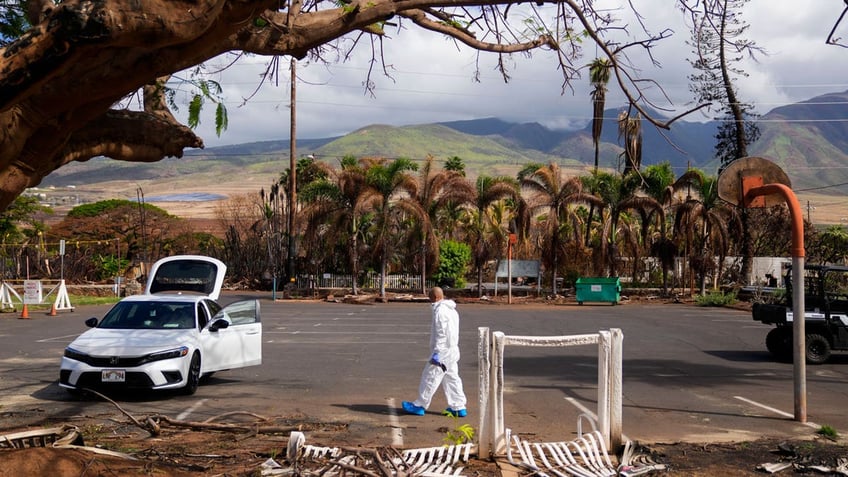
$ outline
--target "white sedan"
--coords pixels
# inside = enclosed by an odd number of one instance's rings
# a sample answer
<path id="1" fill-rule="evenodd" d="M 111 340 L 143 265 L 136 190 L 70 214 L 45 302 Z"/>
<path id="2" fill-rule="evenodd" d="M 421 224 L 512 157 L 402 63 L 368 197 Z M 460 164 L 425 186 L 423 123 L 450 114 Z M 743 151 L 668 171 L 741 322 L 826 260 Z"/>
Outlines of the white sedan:
<path id="1" fill-rule="evenodd" d="M 187 395 L 195 392 L 201 379 L 219 371 L 262 364 L 262 328 L 258 300 L 244 300 L 223 307 L 217 303 L 227 266 L 218 260 L 207 256 L 183 255 L 158 260 L 152 267 L 144 294 L 126 297 L 109 310 L 102 320 L 89 318 L 85 324 L 92 328 L 81 335 L 66 348 L 60 366 L 60 386 L 75 391 L 86 389 L 182 389 Z"/>

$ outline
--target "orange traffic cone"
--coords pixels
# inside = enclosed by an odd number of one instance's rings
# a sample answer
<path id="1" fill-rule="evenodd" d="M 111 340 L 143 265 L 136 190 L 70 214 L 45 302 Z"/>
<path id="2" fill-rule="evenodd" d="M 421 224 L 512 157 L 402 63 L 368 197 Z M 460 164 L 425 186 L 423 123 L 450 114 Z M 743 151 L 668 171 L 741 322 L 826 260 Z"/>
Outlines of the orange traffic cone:
<path id="1" fill-rule="evenodd" d="M 49 316 L 57 316 L 57 312 L 55 303 L 53 303 L 50 311 Z"/>
<path id="2" fill-rule="evenodd" d="M 27 304 L 23 304 L 23 307 L 21 315 L 19 318 L 22 319 L 29 319 L 29 316 Z"/>

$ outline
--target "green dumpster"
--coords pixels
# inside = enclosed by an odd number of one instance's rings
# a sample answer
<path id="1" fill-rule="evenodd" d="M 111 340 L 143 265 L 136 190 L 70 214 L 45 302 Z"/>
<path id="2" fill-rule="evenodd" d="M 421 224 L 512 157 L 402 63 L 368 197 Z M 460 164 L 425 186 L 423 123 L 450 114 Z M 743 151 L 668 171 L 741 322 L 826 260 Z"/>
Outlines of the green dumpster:
<path id="1" fill-rule="evenodd" d="M 611 277 L 607 278 L 601 277 L 582 277 L 577 279 L 575 284 L 576 290 L 576 301 L 581 305 L 585 302 L 609 302 L 614 305 L 618 303 L 620 299 L 620 293 L 621 289 L 619 277 Z"/>

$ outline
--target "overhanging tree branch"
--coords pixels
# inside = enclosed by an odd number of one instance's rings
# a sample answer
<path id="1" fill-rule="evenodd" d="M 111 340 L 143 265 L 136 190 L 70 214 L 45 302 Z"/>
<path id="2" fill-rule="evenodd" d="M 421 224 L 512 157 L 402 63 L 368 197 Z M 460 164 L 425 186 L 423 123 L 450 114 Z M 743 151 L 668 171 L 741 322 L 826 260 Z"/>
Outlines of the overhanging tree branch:
<path id="1" fill-rule="evenodd" d="M 136 3 L 125 0 L 105 0 L 98 2 L 29 2 L 34 27 L 0 51 L 0 210 L 28 187 L 36 185 L 48 174 L 70 161 L 83 161 L 101 155 L 127 161 L 154 161 L 169 156 L 180 157 L 186 147 L 202 147 L 202 140 L 173 118 L 155 88 L 145 88 L 158 79 L 200 64 L 225 52 L 242 52 L 263 55 L 319 58 L 330 47 L 342 48 L 340 40 L 368 36 L 382 42 L 390 39 L 382 29 L 394 18 L 408 19 L 412 25 L 446 36 L 479 51 L 496 53 L 505 79 L 509 77 L 504 60 L 510 53 L 527 53 L 542 47 L 556 50 L 564 88 L 580 75 L 577 61 L 581 58 L 585 33 L 613 62 L 620 87 L 637 109 L 642 79 L 632 77 L 631 66 L 623 63 L 622 50 L 604 39 L 609 30 L 623 31 L 605 11 L 597 10 L 593 2 L 570 0 L 541 0 L 532 4 L 507 0 L 366 0 L 337 3 L 329 0 L 298 0 L 281 4 L 276 0 L 151 0 Z M 144 112 L 113 110 L 122 100 L 145 89 Z M 668 37 L 665 33 L 634 40 L 628 47 L 650 49 L 653 44 Z M 640 109 L 644 118 L 663 128 L 669 125 L 652 118 L 648 111 Z M 384 55 L 381 48 L 373 49 L 372 58 Z"/>

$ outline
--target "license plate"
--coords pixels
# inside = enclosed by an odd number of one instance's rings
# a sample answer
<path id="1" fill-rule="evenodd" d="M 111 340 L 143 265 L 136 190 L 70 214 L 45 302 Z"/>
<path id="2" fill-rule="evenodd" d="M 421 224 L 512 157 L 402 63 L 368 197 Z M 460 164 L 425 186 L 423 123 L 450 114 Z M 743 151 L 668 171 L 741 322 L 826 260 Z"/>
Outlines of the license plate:
<path id="1" fill-rule="evenodd" d="M 125 370 L 117 369 L 111 369 L 107 370 L 102 370 L 101 381 L 105 383 L 108 382 L 112 383 L 117 382 L 125 382 Z"/>

